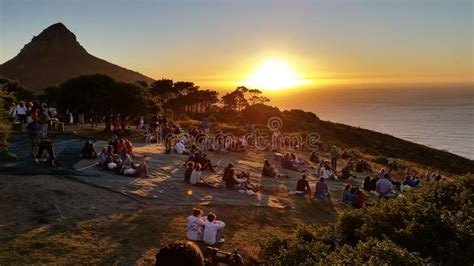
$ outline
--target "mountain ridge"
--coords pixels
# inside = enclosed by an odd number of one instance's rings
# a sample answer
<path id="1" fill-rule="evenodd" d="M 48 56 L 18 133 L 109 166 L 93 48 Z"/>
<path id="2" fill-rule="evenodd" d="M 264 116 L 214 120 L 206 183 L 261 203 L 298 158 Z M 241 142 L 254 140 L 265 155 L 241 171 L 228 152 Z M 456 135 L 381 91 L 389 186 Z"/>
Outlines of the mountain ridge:
<path id="1" fill-rule="evenodd" d="M 134 82 L 140 80 L 146 81 L 148 83 L 153 82 L 153 79 L 140 73 L 109 62 L 105 60 L 90 54 L 87 51 L 77 40 L 75 34 L 68 29 L 64 24 L 59 22 L 52 25 L 43 30 L 39 35 L 33 37 L 31 41 L 25 45 L 16 56 L 0 65 L 0 76 L 18 81 L 30 89 L 35 93 L 39 94 L 45 88 L 52 86 L 56 86 L 67 80 L 81 75 L 92 74 L 104 74 L 125 82 Z"/>

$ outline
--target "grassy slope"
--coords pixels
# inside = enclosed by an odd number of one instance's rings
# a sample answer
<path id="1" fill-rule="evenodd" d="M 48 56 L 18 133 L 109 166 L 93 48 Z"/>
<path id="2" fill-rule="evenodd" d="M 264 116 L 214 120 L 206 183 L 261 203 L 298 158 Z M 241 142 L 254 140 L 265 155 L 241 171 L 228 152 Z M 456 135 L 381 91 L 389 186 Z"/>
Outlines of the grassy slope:
<path id="1" fill-rule="evenodd" d="M 439 150 L 397 138 L 387 134 L 384 134 L 368 130 L 330 122 L 322 121 L 319 124 L 314 126 L 314 130 L 321 135 L 322 142 L 339 143 L 344 147 L 356 148 L 363 153 L 376 156 L 384 156 L 388 158 L 394 158 L 425 166 L 430 169 L 437 169 L 449 174 L 462 174 L 470 172 L 474 172 L 474 161 L 461 157 L 445 151 Z"/>

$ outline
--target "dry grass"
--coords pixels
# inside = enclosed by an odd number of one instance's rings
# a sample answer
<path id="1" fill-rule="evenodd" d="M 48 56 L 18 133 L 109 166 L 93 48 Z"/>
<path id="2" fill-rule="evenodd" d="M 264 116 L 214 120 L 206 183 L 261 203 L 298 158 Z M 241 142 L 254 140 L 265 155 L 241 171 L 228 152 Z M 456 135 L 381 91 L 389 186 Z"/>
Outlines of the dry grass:
<path id="1" fill-rule="evenodd" d="M 46 225 L 39 226 L 23 233 L 14 238 L 1 241 L 0 250 L 0 263 L 7 264 L 56 263 L 63 264 L 89 263 L 110 264 L 153 264 L 156 251 L 165 244 L 177 240 L 182 240 L 185 235 L 185 218 L 189 213 L 190 208 L 168 207 L 149 210 L 142 209 L 124 214 L 114 214 L 97 218 L 69 223 Z M 260 244 L 267 238 L 279 236 L 287 236 L 293 233 L 299 224 L 303 223 L 322 224 L 333 221 L 338 218 L 335 210 L 330 213 L 323 211 L 316 205 L 306 202 L 306 198 L 299 198 L 295 208 L 285 209 L 274 209 L 262 207 L 247 207 L 209 206 L 203 207 L 204 212 L 214 211 L 228 223 L 225 232 L 226 242 L 218 248 L 231 251 L 237 250 L 245 257 L 248 262 L 261 262 L 260 251 Z"/>

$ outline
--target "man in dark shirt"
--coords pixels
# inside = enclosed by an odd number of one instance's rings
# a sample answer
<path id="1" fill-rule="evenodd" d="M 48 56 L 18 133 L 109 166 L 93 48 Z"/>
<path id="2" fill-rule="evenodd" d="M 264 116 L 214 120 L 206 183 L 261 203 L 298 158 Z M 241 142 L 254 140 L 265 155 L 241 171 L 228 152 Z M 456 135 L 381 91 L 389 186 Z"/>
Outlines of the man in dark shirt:
<path id="1" fill-rule="evenodd" d="M 303 174 L 301 178 L 297 181 L 297 185 L 296 192 L 297 190 L 297 195 L 303 195 L 303 196 L 307 194 L 311 195 L 311 191 L 310 188 L 309 183 L 306 179 L 306 174 Z"/>

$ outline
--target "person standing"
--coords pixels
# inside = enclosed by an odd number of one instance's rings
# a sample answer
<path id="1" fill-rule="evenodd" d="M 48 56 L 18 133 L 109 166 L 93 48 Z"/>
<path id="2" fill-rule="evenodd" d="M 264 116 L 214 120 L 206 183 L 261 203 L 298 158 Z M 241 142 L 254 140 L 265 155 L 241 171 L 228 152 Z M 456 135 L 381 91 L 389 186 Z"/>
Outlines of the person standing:
<path id="1" fill-rule="evenodd" d="M 18 118 L 21 124 L 26 124 L 27 120 L 27 111 L 28 111 L 26 106 L 23 101 L 20 101 L 20 102 L 17 106 L 15 111 L 16 115 Z"/>
<path id="2" fill-rule="evenodd" d="M 334 171 L 338 170 L 337 169 L 337 159 L 339 158 L 340 154 L 339 150 L 337 148 L 335 144 L 331 149 L 330 151 L 331 161 L 331 166 Z"/>
<path id="3" fill-rule="evenodd" d="M 39 111 L 38 117 L 39 129 L 39 135 L 40 139 L 44 139 L 47 138 L 48 132 L 48 125 L 50 118 L 49 110 L 46 103 L 43 103 L 40 110 Z"/>
<path id="4" fill-rule="evenodd" d="M 210 131 L 210 124 L 207 118 L 202 121 L 202 125 L 204 132 L 205 133 L 209 133 Z"/>

